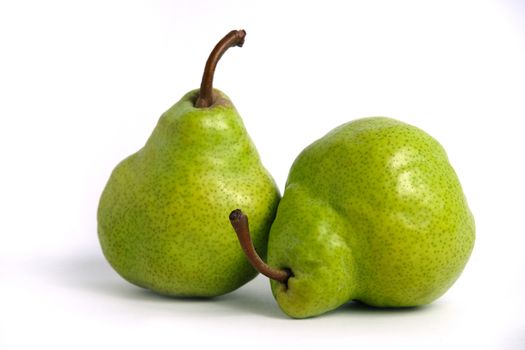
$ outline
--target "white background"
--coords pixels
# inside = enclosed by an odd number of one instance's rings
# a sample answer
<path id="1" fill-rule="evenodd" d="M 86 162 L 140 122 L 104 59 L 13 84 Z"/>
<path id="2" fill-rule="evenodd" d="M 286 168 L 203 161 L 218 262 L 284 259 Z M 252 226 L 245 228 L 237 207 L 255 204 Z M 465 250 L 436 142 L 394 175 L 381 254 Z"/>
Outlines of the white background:
<path id="1" fill-rule="evenodd" d="M 240 348 L 453 349 L 525 349 L 525 162 L 525 4 L 520 1 L 363 1 L 359 2 L 209 1 L 1 1 L 0 11 L 0 349 Z M 459 176 L 477 223 L 477 243 L 463 275 L 447 294 L 428 307 L 412 310 L 379 310 L 349 305 L 315 319 L 293 320 L 283 315 L 272 298 L 267 280 L 260 277 L 231 294 L 209 301 L 168 299 L 134 287 L 117 276 L 103 259 L 97 240 L 95 215 L 98 199 L 111 170 L 121 159 L 142 147 L 161 114 L 190 89 L 198 88 L 206 56 L 218 39 L 232 29 L 247 30 L 245 47 L 230 49 L 219 64 L 214 85 L 231 96 L 268 169 L 283 189 L 289 167 L 301 149 L 339 124 L 364 116 L 387 115 L 421 127 L 442 142 Z"/>

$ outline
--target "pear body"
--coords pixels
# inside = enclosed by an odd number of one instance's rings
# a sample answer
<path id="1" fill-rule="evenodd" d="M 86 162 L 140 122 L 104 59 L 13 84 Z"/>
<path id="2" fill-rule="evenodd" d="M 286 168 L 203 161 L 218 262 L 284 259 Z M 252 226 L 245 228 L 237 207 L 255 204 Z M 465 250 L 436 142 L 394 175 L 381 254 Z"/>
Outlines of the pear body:
<path id="1" fill-rule="evenodd" d="M 290 171 L 285 190 L 270 232 L 268 247 L 268 262 L 271 266 L 290 269 L 293 274 L 287 285 L 272 281 L 272 291 L 282 310 L 292 317 L 300 318 L 318 315 L 333 309 L 351 300 L 358 300 L 369 305 L 381 307 L 405 307 L 427 304 L 442 295 L 459 277 L 472 251 L 475 237 L 474 221 L 456 175 L 439 143 L 420 129 L 389 118 L 373 117 L 357 120 L 340 126 L 306 148 L 295 161 Z"/>
<path id="2" fill-rule="evenodd" d="M 208 108 L 195 108 L 194 103 L 199 90 L 189 93 L 162 115 L 155 129 L 143 148 L 122 161 L 113 171 L 101 197 L 98 210 L 98 234 L 103 253 L 113 268 L 129 282 L 165 295 L 209 297 L 227 293 L 239 287 L 254 277 L 257 273 L 246 260 L 231 229 L 228 218 L 230 211 L 238 207 L 246 208 L 254 228 L 253 236 L 255 247 L 265 255 L 269 229 L 275 214 L 280 195 L 274 180 L 262 165 L 257 151 L 247 133 L 239 115 L 230 101 L 222 92 L 215 90 L 216 103 Z"/>

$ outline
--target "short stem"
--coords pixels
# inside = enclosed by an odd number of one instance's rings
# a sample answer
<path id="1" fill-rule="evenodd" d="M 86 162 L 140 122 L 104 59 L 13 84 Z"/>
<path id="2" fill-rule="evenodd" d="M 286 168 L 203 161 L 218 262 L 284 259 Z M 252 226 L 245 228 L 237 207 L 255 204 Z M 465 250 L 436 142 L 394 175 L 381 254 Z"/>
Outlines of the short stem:
<path id="1" fill-rule="evenodd" d="M 244 30 L 233 30 L 227 34 L 224 38 L 219 41 L 210 54 L 205 67 L 201 84 L 199 95 L 195 103 L 196 108 L 205 108 L 210 107 L 213 103 L 213 79 L 216 66 L 222 56 L 230 47 L 237 46 L 242 47 L 246 33 Z"/>
<path id="2" fill-rule="evenodd" d="M 241 246 L 252 266 L 260 273 L 272 279 L 280 282 L 286 284 L 288 280 L 291 276 L 291 272 L 288 270 L 282 270 L 271 267 L 264 262 L 256 252 L 252 241 L 250 235 L 248 220 L 248 217 L 239 209 L 232 211 L 229 217 L 231 223 L 238 237 Z"/>

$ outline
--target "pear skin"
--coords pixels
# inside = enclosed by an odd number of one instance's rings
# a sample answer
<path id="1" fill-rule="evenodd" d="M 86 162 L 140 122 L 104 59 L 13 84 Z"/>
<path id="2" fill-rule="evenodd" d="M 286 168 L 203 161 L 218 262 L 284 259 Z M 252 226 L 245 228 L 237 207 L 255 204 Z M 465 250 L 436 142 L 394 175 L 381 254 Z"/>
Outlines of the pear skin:
<path id="1" fill-rule="evenodd" d="M 389 118 L 374 117 L 362 119 L 342 125 L 308 147 L 296 159 L 291 169 L 283 197 L 270 233 L 268 248 L 268 265 L 288 269 L 294 274 L 285 284 L 271 281 L 273 293 L 283 311 L 292 317 L 301 318 L 318 315 L 333 309 L 351 300 L 358 300 L 369 305 L 380 307 L 404 307 L 428 304 L 446 292 L 461 274 L 473 248 L 475 237 L 474 221 L 458 179 L 443 149 L 438 142 L 420 129 Z"/>

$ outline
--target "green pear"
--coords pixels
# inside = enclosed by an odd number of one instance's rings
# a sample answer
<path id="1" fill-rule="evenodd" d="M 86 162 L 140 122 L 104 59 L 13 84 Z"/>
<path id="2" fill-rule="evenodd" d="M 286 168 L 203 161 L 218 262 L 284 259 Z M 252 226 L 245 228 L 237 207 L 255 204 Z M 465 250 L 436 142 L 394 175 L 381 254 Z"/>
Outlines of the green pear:
<path id="1" fill-rule="evenodd" d="M 243 207 L 253 216 L 255 245 L 261 254 L 265 254 L 269 230 L 275 215 L 280 196 L 277 186 L 263 165 L 238 113 L 229 98 L 220 91 L 212 89 L 213 74 L 218 60 L 230 46 L 243 46 L 245 31 L 232 31 L 219 42 L 208 59 L 200 90 L 191 91 L 161 116 L 156 127 L 143 148 L 125 159 L 114 169 L 101 197 L 98 210 L 98 234 L 103 253 L 113 268 L 125 279 L 134 284 L 165 295 L 210 297 L 227 293 L 239 287 L 256 276 L 257 272 L 251 267 L 238 247 L 237 239 L 231 233 L 231 227 L 227 217 L 232 207 Z"/>
<path id="2" fill-rule="evenodd" d="M 418 128 L 389 118 L 375 117 L 357 120 L 340 126 L 306 148 L 298 157 L 291 168 L 284 193 L 271 229 L 268 246 L 268 266 L 259 258 L 251 261 L 254 266 L 271 278 L 272 291 L 281 309 L 291 317 L 302 318 L 320 315 L 353 299 L 376 307 L 407 307 L 428 304 L 446 292 L 456 280 L 464 268 L 473 248 L 475 237 L 474 221 L 456 174 L 450 164 L 444 150 L 436 140 Z M 229 216 L 245 250 L 250 251 L 247 217 L 238 209 Z"/>

